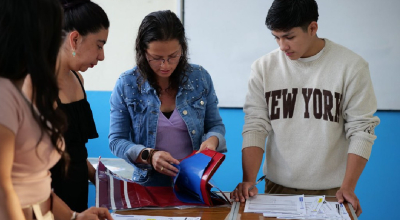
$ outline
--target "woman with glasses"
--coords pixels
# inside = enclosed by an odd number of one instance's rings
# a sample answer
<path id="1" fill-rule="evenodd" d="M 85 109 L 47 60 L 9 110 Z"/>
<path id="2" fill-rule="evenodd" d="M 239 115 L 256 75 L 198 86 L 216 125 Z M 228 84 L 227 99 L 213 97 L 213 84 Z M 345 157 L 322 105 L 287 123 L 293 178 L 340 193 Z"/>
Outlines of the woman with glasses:
<path id="1" fill-rule="evenodd" d="M 200 151 L 208 149 L 226 153 L 225 129 L 217 107 L 218 101 L 211 78 L 207 71 L 201 66 L 188 63 L 188 49 L 183 25 L 175 14 L 170 11 L 157 11 L 146 16 L 141 23 L 136 40 L 136 67 L 123 73 L 117 81 L 110 100 L 111 109 L 110 120 L 109 147 L 114 154 L 134 166 L 133 181 L 146 186 L 172 186 L 172 176 L 177 175 L 178 169 L 172 164 L 179 164 L 179 160 L 191 154 L 193 150 Z"/>

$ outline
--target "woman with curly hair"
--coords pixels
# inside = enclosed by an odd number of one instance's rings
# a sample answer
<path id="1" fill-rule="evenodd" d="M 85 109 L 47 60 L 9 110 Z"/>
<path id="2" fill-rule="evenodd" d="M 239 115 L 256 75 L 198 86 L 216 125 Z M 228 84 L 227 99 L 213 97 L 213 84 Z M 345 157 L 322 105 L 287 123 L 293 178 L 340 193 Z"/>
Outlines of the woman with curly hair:
<path id="1" fill-rule="evenodd" d="M 179 160 L 191 154 L 194 150 L 201 151 L 207 148 L 221 152 L 226 152 L 225 129 L 217 107 L 218 101 L 210 75 L 204 68 L 198 65 L 188 64 L 188 48 L 183 25 L 175 14 L 170 11 L 157 11 L 146 16 L 141 23 L 136 40 L 136 67 L 123 73 L 117 81 L 110 100 L 111 109 L 110 120 L 109 147 L 114 154 L 134 166 L 133 181 L 146 186 L 172 186 L 172 177 L 179 171 L 173 164 L 179 164 Z"/>

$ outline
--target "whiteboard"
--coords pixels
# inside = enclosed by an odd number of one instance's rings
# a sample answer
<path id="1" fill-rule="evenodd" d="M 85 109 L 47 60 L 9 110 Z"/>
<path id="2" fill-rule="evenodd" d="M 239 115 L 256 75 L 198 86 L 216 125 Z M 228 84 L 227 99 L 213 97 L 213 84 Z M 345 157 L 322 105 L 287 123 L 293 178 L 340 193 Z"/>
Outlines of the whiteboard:
<path id="1" fill-rule="evenodd" d="M 265 25 L 265 18 L 273 0 L 203 0 L 199 1 L 189 0 L 184 2 L 184 22 L 189 44 L 190 62 L 202 65 L 211 74 L 220 103 L 220 107 L 243 107 L 251 65 L 256 59 L 279 47 Z M 400 0 L 337 0 L 333 1 L 327 0 L 317 0 L 319 7 L 319 29 L 317 33 L 319 37 L 327 38 L 352 50 L 369 62 L 371 75 L 378 102 L 378 109 L 393 110 L 400 110 L 400 16 Z"/>

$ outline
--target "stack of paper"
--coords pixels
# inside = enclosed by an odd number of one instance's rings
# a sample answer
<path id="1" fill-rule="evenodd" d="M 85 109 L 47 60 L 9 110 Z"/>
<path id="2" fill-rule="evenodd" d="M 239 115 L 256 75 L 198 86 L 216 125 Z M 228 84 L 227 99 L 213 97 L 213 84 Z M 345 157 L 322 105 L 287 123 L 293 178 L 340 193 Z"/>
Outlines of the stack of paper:
<path id="1" fill-rule="evenodd" d="M 251 212 L 262 213 L 266 217 L 275 217 L 283 219 L 320 219 L 349 220 L 351 219 L 344 206 L 336 202 L 329 202 L 325 201 L 325 196 L 304 197 L 304 195 L 286 196 L 282 196 L 264 195 L 260 194 L 250 198 L 246 202 L 245 208 L 244 212 Z"/>

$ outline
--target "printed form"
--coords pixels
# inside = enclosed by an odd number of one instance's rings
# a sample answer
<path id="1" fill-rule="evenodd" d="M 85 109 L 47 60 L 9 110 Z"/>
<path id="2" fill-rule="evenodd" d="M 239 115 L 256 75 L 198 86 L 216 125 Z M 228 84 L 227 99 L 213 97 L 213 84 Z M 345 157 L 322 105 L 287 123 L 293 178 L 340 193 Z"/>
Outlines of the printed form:
<path id="1" fill-rule="evenodd" d="M 325 196 L 310 196 L 304 197 L 304 195 L 286 196 L 277 196 L 260 194 L 250 198 L 246 202 L 244 212 L 248 212 L 263 213 L 263 217 L 276 217 L 279 219 L 320 219 L 343 220 L 349 220 L 351 219 L 343 204 L 340 204 L 336 202 L 328 202 L 325 200 Z"/>

